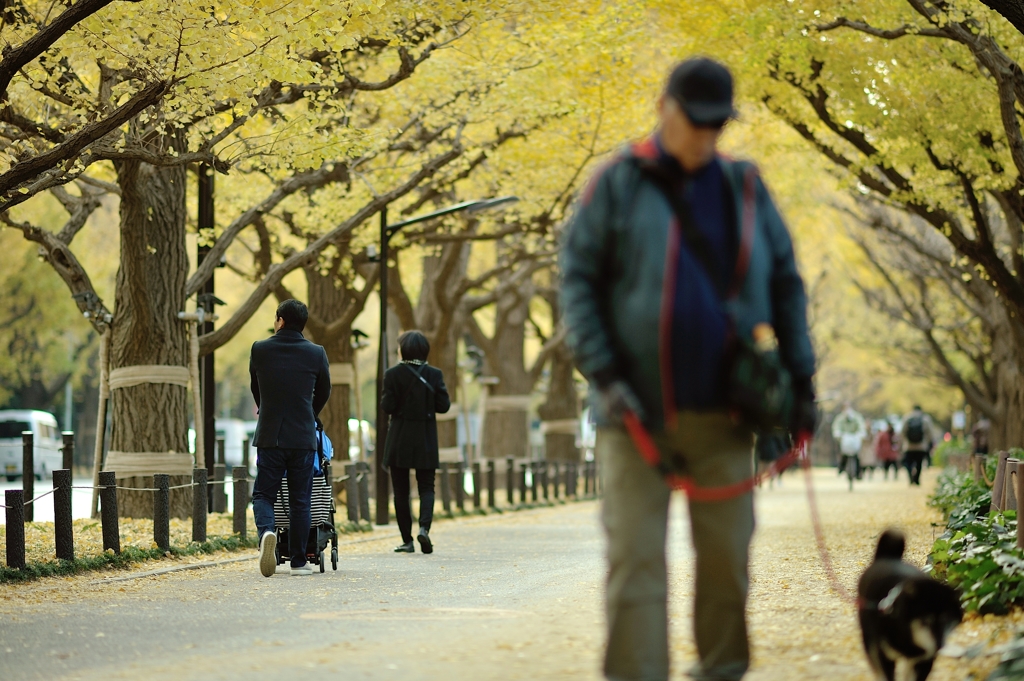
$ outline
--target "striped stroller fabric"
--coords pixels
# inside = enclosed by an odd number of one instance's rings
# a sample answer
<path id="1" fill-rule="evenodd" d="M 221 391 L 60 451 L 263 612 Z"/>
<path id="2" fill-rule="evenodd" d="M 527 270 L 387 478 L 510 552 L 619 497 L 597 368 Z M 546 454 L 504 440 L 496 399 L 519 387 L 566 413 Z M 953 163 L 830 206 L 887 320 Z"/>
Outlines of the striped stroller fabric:
<path id="1" fill-rule="evenodd" d="M 313 527 L 331 522 L 331 489 L 326 477 L 322 475 L 313 477 L 313 488 L 311 498 L 311 523 Z M 290 526 L 288 508 L 288 480 L 287 476 L 282 479 L 281 487 L 274 504 L 275 528 L 280 529 L 288 529 Z"/>

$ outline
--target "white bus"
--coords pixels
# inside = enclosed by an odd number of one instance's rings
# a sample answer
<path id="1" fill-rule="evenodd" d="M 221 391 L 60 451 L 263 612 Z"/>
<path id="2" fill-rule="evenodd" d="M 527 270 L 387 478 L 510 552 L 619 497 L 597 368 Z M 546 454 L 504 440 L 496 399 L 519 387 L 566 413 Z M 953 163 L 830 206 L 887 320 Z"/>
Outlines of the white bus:
<path id="1" fill-rule="evenodd" d="M 8 481 L 13 481 L 22 475 L 23 452 L 22 441 L 22 431 L 31 431 L 34 436 L 34 473 L 36 478 L 40 480 L 48 477 L 53 470 L 60 469 L 62 465 L 61 438 L 56 419 L 52 414 L 35 410 L 0 410 L 0 468 Z"/>

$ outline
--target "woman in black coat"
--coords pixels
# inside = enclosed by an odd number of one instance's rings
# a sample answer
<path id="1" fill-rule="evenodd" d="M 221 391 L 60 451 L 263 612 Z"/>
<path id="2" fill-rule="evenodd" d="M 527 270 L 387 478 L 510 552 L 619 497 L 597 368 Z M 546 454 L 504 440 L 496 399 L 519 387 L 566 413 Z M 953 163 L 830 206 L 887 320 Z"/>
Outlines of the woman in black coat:
<path id="1" fill-rule="evenodd" d="M 434 551 L 429 536 L 435 497 L 434 486 L 435 470 L 439 468 L 439 459 L 436 414 L 448 412 L 450 405 L 450 399 L 440 370 L 426 363 L 430 348 L 428 340 L 420 331 L 407 331 L 397 339 L 403 361 L 385 372 L 381 405 L 383 410 L 391 416 L 386 442 L 384 464 L 390 471 L 393 486 L 396 517 L 404 543 L 394 551 L 410 553 L 415 551 L 411 532 L 410 485 L 410 469 L 415 469 L 420 505 L 418 541 L 424 554 Z"/>

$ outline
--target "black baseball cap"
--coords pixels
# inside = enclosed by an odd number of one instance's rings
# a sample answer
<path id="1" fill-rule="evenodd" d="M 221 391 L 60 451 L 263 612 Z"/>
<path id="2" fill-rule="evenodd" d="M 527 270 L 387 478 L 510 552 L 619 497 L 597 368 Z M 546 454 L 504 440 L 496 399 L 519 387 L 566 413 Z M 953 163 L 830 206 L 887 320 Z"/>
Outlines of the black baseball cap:
<path id="1" fill-rule="evenodd" d="M 711 59 L 703 57 L 696 57 L 684 61 L 677 65 L 670 74 L 666 88 L 666 93 L 678 102 L 691 122 L 699 126 L 721 126 L 730 118 L 736 117 L 737 113 L 733 106 L 733 81 L 729 70 L 723 65 Z"/>

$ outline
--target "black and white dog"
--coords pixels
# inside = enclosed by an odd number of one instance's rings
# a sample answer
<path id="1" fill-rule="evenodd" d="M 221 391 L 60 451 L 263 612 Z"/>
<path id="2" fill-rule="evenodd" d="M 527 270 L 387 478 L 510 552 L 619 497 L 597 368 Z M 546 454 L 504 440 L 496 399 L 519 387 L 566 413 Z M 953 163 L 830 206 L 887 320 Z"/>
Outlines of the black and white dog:
<path id="1" fill-rule="evenodd" d="M 956 592 L 949 586 L 938 582 L 902 560 L 905 547 L 904 535 L 889 528 L 880 537 L 873 561 L 861 577 L 858 587 L 858 610 L 864 645 L 869 662 L 879 681 L 924 681 L 930 673 L 935 657 L 949 634 L 962 620 L 963 612 Z"/>

